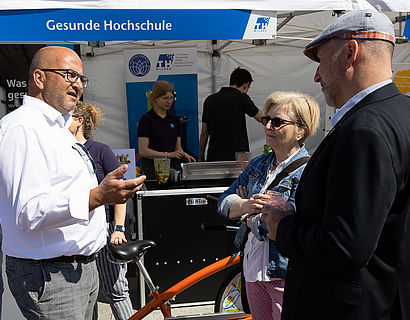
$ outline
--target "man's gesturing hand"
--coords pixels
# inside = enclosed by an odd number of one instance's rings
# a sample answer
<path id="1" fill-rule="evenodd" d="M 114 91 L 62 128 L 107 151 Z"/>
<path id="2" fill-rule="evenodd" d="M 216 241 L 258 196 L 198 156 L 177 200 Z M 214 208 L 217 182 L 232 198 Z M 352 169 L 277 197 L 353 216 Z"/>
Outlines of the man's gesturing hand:
<path id="1" fill-rule="evenodd" d="M 90 211 L 104 204 L 115 204 L 124 203 L 136 193 L 142 186 L 143 181 L 146 179 L 146 176 L 141 176 L 137 178 L 126 180 L 122 180 L 123 174 L 127 171 L 128 167 L 127 165 L 123 165 L 109 173 L 100 184 L 100 185 L 95 188 L 90 190 L 89 207 Z"/>

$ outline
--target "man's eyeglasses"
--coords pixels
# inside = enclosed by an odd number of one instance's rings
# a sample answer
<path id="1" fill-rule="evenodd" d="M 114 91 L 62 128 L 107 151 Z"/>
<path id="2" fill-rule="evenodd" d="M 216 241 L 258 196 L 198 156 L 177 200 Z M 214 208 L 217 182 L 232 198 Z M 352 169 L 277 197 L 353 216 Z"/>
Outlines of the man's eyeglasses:
<path id="1" fill-rule="evenodd" d="M 96 171 L 96 166 L 94 161 L 91 155 L 84 145 L 83 145 L 79 143 L 75 143 L 72 147 L 74 149 L 78 152 L 83 159 L 86 164 L 88 169 L 90 173 L 95 173 Z"/>
<path id="2" fill-rule="evenodd" d="M 276 128 L 286 124 L 295 124 L 296 126 L 296 123 L 291 121 L 282 119 L 277 117 L 272 118 L 268 116 L 263 116 L 261 119 L 261 123 L 265 126 L 271 121 L 272 126 Z"/>
<path id="3" fill-rule="evenodd" d="M 89 79 L 85 76 L 80 74 L 74 70 L 70 69 L 40 69 L 41 71 L 52 72 L 59 74 L 64 77 L 66 81 L 72 83 L 72 84 L 76 82 L 80 79 L 82 83 L 83 88 L 86 88 L 89 81 Z"/>

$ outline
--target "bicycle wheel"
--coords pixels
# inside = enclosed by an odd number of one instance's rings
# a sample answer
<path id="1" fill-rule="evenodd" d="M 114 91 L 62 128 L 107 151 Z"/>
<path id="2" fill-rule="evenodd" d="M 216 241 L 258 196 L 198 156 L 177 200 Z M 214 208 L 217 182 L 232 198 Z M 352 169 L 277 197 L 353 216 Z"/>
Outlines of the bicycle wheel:
<path id="1" fill-rule="evenodd" d="M 214 312 L 223 312 L 242 311 L 241 294 L 240 295 L 241 285 L 241 277 L 240 267 L 236 267 L 224 281 L 218 291 L 217 297 L 215 301 L 215 305 Z"/>

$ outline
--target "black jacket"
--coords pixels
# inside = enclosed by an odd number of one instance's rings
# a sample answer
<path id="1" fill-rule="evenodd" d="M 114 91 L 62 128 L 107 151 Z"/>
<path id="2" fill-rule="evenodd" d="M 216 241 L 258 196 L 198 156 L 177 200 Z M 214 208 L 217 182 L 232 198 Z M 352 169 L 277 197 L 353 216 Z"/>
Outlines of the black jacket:
<path id="1" fill-rule="evenodd" d="M 297 213 L 282 220 L 277 230 L 277 246 L 281 254 L 289 258 L 284 298 L 282 319 L 371 320 L 400 319 L 410 319 L 410 98 L 401 94 L 394 84 L 388 84 L 367 96 L 348 112 L 344 116 L 316 150 L 304 171 L 296 195 Z"/>

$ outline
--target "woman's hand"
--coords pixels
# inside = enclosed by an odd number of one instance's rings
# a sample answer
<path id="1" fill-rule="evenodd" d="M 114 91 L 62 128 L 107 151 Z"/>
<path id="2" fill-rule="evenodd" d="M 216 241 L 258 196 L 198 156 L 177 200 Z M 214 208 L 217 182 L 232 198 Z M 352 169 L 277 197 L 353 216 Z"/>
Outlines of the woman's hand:
<path id="1" fill-rule="evenodd" d="M 261 212 L 263 206 L 267 204 L 266 200 L 270 197 L 264 194 L 253 194 L 247 201 L 243 202 L 242 207 L 242 213 L 247 213 L 252 214 Z"/>
<path id="2" fill-rule="evenodd" d="M 256 194 L 252 195 L 250 199 L 242 198 L 243 197 L 247 196 L 247 192 L 245 187 L 238 187 L 237 194 L 241 197 L 233 202 L 230 207 L 228 217 L 231 218 L 238 218 L 246 214 L 251 214 L 260 213 L 263 206 L 267 204 L 267 199 L 269 199 L 269 196 L 262 194 Z"/>
<path id="3" fill-rule="evenodd" d="M 167 157 L 170 158 L 183 159 L 185 155 L 185 152 L 183 150 L 179 149 L 180 150 L 176 150 L 172 152 L 167 153 Z"/>
<path id="4" fill-rule="evenodd" d="M 113 244 L 122 244 L 123 242 L 127 242 L 126 238 L 124 233 L 120 231 L 115 231 L 111 234 L 110 239 L 110 243 Z"/>
<path id="5" fill-rule="evenodd" d="M 167 154 L 168 157 L 171 158 L 183 159 L 187 162 L 196 162 L 195 158 L 194 158 L 185 152 L 181 149 L 178 149 L 174 151 Z"/>
<path id="6" fill-rule="evenodd" d="M 195 158 L 191 156 L 187 153 L 185 153 L 184 157 L 187 163 L 188 162 L 196 162 Z"/>
<path id="7" fill-rule="evenodd" d="M 242 198 L 243 199 L 247 199 L 248 197 L 247 188 L 245 186 L 239 185 L 237 189 L 236 190 L 236 194 Z"/>

